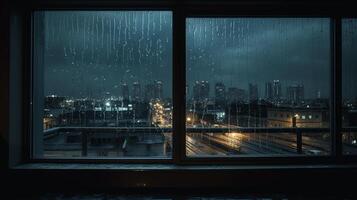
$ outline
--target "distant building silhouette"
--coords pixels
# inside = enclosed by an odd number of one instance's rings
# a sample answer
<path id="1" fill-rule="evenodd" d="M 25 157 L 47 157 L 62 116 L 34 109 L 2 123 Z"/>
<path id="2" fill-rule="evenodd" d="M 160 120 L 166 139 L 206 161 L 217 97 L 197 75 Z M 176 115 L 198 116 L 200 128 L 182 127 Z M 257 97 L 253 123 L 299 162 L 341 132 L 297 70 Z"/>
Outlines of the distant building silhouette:
<path id="1" fill-rule="evenodd" d="M 154 98 L 161 99 L 163 99 L 163 85 L 162 81 L 158 81 L 160 80 L 156 81 L 155 80 L 154 91 Z"/>
<path id="2" fill-rule="evenodd" d="M 244 89 L 242 89 L 235 87 L 232 87 L 228 88 L 227 96 L 228 102 L 241 102 L 245 100 L 246 92 Z"/>
<path id="3" fill-rule="evenodd" d="M 124 101 L 128 101 L 129 99 L 129 87 L 126 83 L 122 83 L 124 84 L 121 84 L 121 91 L 122 97 Z"/>
<path id="4" fill-rule="evenodd" d="M 132 100 L 136 101 L 140 101 L 141 99 L 141 86 L 139 82 L 137 81 L 136 80 L 133 84 L 132 93 Z"/>
<path id="5" fill-rule="evenodd" d="M 281 84 L 279 80 L 273 80 L 273 100 L 275 101 L 279 101 L 281 99 L 282 95 L 282 88 Z"/>
<path id="6" fill-rule="evenodd" d="M 152 83 L 150 83 L 146 85 L 145 88 L 144 95 L 144 99 L 145 101 L 149 101 L 155 98 L 155 85 Z"/>
<path id="7" fill-rule="evenodd" d="M 287 99 L 290 103 L 295 104 L 300 104 L 304 99 L 304 87 L 305 86 L 296 84 L 297 85 L 292 85 L 288 87 L 287 88 Z"/>
<path id="8" fill-rule="evenodd" d="M 265 99 L 271 101 L 272 101 L 273 97 L 273 86 L 271 82 L 266 82 L 265 85 Z"/>
<path id="9" fill-rule="evenodd" d="M 249 86 L 249 91 L 248 89 L 249 95 L 249 101 L 257 101 L 258 99 L 258 86 L 259 85 L 255 84 L 250 83 Z"/>
<path id="10" fill-rule="evenodd" d="M 194 83 L 193 90 L 193 99 L 196 101 L 201 101 L 208 100 L 209 96 L 209 85 L 208 81 L 197 81 Z"/>
<path id="11" fill-rule="evenodd" d="M 221 82 L 219 82 L 215 84 L 215 103 L 217 107 L 223 108 L 225 104 L 226 100 L 226 90 L 225 85 Z"/>

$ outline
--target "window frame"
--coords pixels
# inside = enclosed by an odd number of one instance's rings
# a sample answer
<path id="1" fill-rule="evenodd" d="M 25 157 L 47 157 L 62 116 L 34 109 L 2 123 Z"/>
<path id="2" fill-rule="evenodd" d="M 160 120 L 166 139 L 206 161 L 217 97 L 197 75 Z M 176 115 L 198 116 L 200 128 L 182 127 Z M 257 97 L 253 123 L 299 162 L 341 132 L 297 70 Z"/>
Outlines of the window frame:
<path id="1" fill-rule="evenodd" d="M 353 18 L 357 17 L 348 6 L 335 9 L 333 5 L 322 5 L 318 3 L 304 3 L 300 4 L 288 3 L 258 3 L 258 5 L 248 3 L 228 1 L 216 4 L 212 0 L 204 3 L 196 1 L 179 3 L 175 1 L 160 1 L 154 2 L 147 2 L 143 1 L 135 2 L 126 1 L 122 2 L 112 1 L 102 3 L 98 2 L 76 1 L 72 2 L 56 1 L 51 2 L 37 1 L 27 8 L 23 17 L 24 37 L 23 52 L 24 56 L 23 73 L 23 93 L 24 97 L 23 104 L 23 128 L 22 141 L 24 145 L 22 149 L 23 161 L 35 163 L 113 163 L 178 164 L 188 165 L 213 164 L 217 165 L 226 164 L 244 165 L 249 164 L 306 164 L 332 164 L 357 161 L 357 155 L 342 155 L 342 129 L 341 125 L 342 79 L 341 75 L 342 63 L 341 22 L 342 18 Z M 172 50 L 173 58 L 172 62 L 173 112 L 173 123 L 172 134 L 173 140 L 172 158 L 153 158 L 85 158 L 51 159 L 47 158 L 36 159 L 32 157 L 33 116 L 34 111 L 32 107 L 33 83 L 32 49 L 33 45 L 32 12 L 42 10 L 127 10 L 163 10 L 172 12 Z M 331 45 L 330 94 L 330 118 L 331 152 L 330 156 L 281 156 L 275 157 L 264 156 L 238 157 L 187 157 L 185 140 L 186 132 L 185 122 L 186 104 L 185 96 L 186 78 L 186 20 L 190 17 L 282 17 L 325 17 L 331 20 Z"/>
<path id="2" fill-rule="evenodd" d="M 37 88 L 34 86 L 36 81 L 38 86 L 42 87 L 43 83 L 38 83 L 40 82 L 33 77 L 35 73 L 31 73 L 31 81 L 29 100 L 30 98 L 29 110 L 32 110 L 27 114 L 30 115 L 29 129 L 29 137 L 32 141 L 28 144 L 27 148 L 30 149 L 29 153 L 25 156 L 31 161 L 37 163 L 42 163 L 40 162 L 49 163 L 89 163 L 97 162 L 104 163 L 156 163 L 173 163 L 172 157 L 138 157 L 108 158 L 102 157 L 90 158 L 86 157 L 66 158 L 34 158 L 34 147 L 30 144 L 34 143 L 34 126 L 35 122 L 34 121 L 36 117 L 43 116 L 36 112 L 35 106 L 33 106 L 37 103 L 33 100 L 34 94 L 38 93 Z M 173 17 L 173 10 L 169 8 L 136 8 L 120 7 L 115 9 L 111 8 L 96 8 L 92 9 L 86 8 L 80 8 L 76 9 L 70 8 L 64 8 L 56 9 L 58 8 L 49 9 L 35 8 L 30 11 L 31 21 L 31 35 L 30 56 L 32 61 L 31 64 L 31 71 L 41 71 L 41 69 L 35 69 L 33 61 L 33 54 L 34 46 L 33 41 L 35 40 L 34 21 L 34 12 L 41 11 L 106 11 L 163 11 L 167 11 L 172 13 L 172 19 Z M 171 56 L 174 56 L 173 51 Z M 174 77 L 172 72 L 171 76 Z M 174 35 L 172 30 L 172 36 Z M 39 88 L 40 90 L 43 88 Z M 172 130 L 172 134 L 174 134 Z"/>

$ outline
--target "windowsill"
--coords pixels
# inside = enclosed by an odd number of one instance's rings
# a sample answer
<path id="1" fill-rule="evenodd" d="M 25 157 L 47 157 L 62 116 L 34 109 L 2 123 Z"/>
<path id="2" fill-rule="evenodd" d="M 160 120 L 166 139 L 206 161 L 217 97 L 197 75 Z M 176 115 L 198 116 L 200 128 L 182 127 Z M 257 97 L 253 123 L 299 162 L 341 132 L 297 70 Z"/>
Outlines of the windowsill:
<path id="1" fill-rule="evenodd" d="M 282 191 L 293 191 L 297 189 L 301 192 L 311 189 L 316 190 L 316 185 L 324 190 L 332 185 L 330 181 L 336 179 L 335 183 L 339 183 L 340 188 L 351 188 L 352 185 L 345 181 L 346 177 L 350 179 L 355 179 L 357 172 L 357 165 L 263 165 L 224 165 L 220 166 L 214 165 L 203 165 L 197 166 L 189 165 L 159 164 L 97 164 L 41 163 L 28 163 L 14 167 L 9 177 L 16 185 L 16 188 L 20 182 L 25 187 L 32 184 L 34 179 L 39 183 L 29 190 L 40 189 L 42 191 L 46 188 L 52 189 L 63 188 L 70 190 L 81 188 L 91 188 L 95 190 L 102 189 L 115 188 L 115 192 L 119 189 L 140 189 L 150 191 L 150 189 L 174 189 L 191 190 L 196 189 L 208 192 L 213 192 L 229 190 L 240 191 L 252 190 L 257 191 L 257 188 L 264 189 L 271 191 L 277 190 Z M 209 191 L 207 188 L 213 188 Z M 304 181 L 303 185 L 299 184 Z"/>
<path id="2" fill-rule="evenodd" d="M 312 169 L 310 170 L 319 169 L 350 169 L 357 168 L 357 164 L 343 165 L 330 164 L 322 165 L 258 165 L 217 165 L 201 165 L 197 166 L 189 165 L 182 166 L 171 164 L 94 164 L 62 163 L 28 163 L 26 164 L 22 164 L 12 168 L 15 170 L 107 170 L 130 171 L 187 171 L 206 170 L 210 171 L 214 170 L 223 171 L 229 170 L 240 171 L 250 170 L 248 171 L 263 170 L 301 170 Z"/>

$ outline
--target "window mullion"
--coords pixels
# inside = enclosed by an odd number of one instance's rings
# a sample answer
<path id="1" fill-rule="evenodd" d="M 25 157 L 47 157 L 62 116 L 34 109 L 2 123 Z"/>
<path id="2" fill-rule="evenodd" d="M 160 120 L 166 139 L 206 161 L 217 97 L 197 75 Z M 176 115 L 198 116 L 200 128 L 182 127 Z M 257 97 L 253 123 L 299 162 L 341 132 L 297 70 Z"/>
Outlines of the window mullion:
<path id="1" fill-rule="evenodd" d="M 185 86 L 186 82 L 185 78 L 185 18 L 183 14 L 183 9 L 180 7 L 176 7 L 173 12 L 173 106 L 174 104 L 173 111 L 173 158 L 175 163 L 179 163 L 185 156 Z"/>
<path id="2" fill-rule="evenodd" d="M 341 128 L 342 118 L 341 114 L 342 96 L 342 45 L 342 41 L 341 37 L 342 37 L 341 31 L 342 27 L 341 22 L 341 18 L 336 16 L 333 20 L 333 35 L 332 33 L 333 41 L 333 53 L 332 57 L 333 61 L 331 77 L 331 121 L 332 141 L 331 139 L 332 145 L 332 151 L 331 151 L 337 160 L 341 157 L 342 153 L 342 137 Z"/>

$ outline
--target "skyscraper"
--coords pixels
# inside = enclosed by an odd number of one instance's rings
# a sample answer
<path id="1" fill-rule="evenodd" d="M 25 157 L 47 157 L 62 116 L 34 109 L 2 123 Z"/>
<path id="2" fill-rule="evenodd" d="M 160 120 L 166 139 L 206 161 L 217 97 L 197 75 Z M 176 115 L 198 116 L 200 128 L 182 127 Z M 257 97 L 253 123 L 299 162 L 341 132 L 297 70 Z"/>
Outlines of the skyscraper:
<path id="1" fill-rule="evenodd" d="M 250 101 L 254 101 L 258 100 L 258 88 L 257 84 L 254 84 L 250 83 L 249 86 L 249 91 L 248 89 L 249 93 L 249 101 L 252 102 Z"/>
<path id="2" fill-rule="evenodd" d="M 150 101 L 155 98 L 155 85 L 151 83 L 150 83 L 145 86 L 144 97 L 145 101 Z"/>
<path id="3" fill-rule="evenodd" d="M 234 87 L 229 87 L 231 88 L 228 88 L 227 96 L 228 102 L 241 102 L 245 100 L 246 92 L 244 89 L 242 89 Z"/>
<path id="4" fill-rule="evenodd" d="M 132 97 L 133 100 L 136 101 L 140 101 L 141 99 L 141 86 L 139 82 L 137 81 L 136 80 L 133 84 L 132 93 L 133 96 Z"/>
<path id="5" fill-rule="evenodd" d="M 223 108 L 226 98 L 226 92 L 225 85 L 221 82 L 219 82 L 215 84 L 215 102 L 216 106 Z"/>
<path id="6" fill-rule="evenodd" d="M 122 97 L 124 101 L 128 101 L 129 99 L 129 87 L 126 83 L 122 83 L 124 84 L 121 84 L 121 91 Z"/>
<path id="7" fill-rule="evenodd" d="M 273 100 L 275 101 L 279 101 L 281 99 L 282 95 L 282 89 L 281 84 L 279 80 L 273 80 Z"/>
<path id="8" fill-rule="evenodd" d="M 155 80 L 154 91 L 154 97 L 158 99 L 163 99 L 163 85 L 162 81 L 158 81 L 160 80 L 156 81 Z"/>
<path id="9" fill-rule="evenodd" d="M 302 85 L 294 84 L 296 85 L 292 85 L 288 87 L 287 88 L 287 99 L 288 99 L 290 103 L 295 104 L 300 104 L 304 99 L 304 86 Z"/>
<path id="10" fill-rule="evenodd" d="M 197 81 L 194 83 L 193 90 L 193 99 L 197 101 L 203 101 L 208 99 L 209 97 L 209 85 L 208 81 Z"/>
<path id="11" fill-rule="evenodd" d="M 273 87 L 271 82 L 266 82 L 265 85 L 265 99 L 271 101 L 273 98 Z"/>

